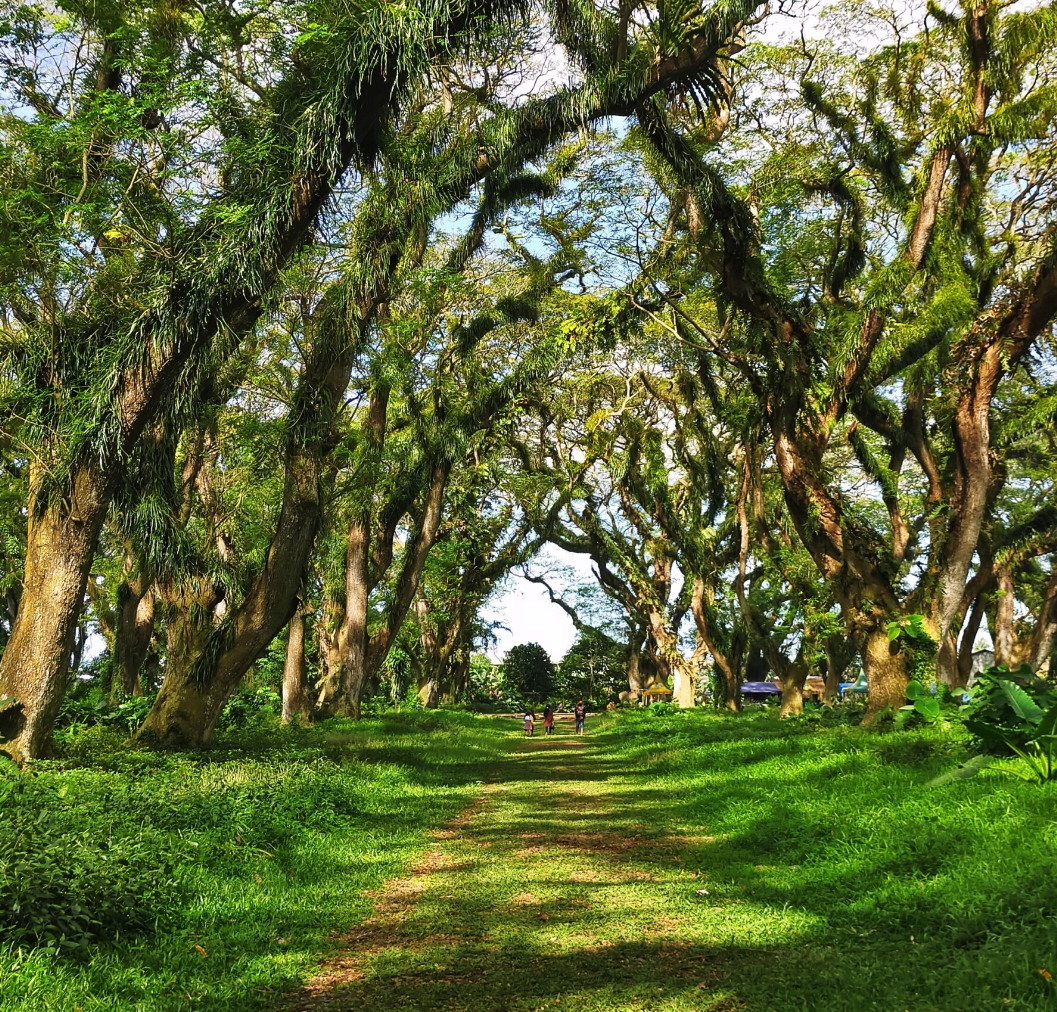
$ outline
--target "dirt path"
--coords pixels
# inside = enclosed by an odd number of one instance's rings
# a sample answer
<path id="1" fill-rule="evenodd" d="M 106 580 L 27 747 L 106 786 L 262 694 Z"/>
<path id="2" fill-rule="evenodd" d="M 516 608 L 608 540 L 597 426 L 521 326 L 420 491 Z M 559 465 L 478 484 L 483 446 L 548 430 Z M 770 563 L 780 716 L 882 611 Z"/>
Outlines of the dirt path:
<path id="1" fill-rule="evenodd" d="M 691 834 L 669 835 L 650 830 L 650 821 L 665 801 L 639 776 L 610 762 L 590 738 L 563 736 L 531 738 L 499 768 L 474 805 L 441 832 L 405 878 L 390 882 L 376 897 L 375 914 L 344 939 L 339 955 L 285 1007 L 291 1012 L 313 1012 L 322 1009 L 386 1012 L 394 1009 L 522 1012 L 531 1009 L 731 1012 L 745 1007 L 724 988 L 724 965 L 736 951 L 709 944 L 707 903 L 698 874 L 683 867 L 684 855 L 708 839 Z"/>

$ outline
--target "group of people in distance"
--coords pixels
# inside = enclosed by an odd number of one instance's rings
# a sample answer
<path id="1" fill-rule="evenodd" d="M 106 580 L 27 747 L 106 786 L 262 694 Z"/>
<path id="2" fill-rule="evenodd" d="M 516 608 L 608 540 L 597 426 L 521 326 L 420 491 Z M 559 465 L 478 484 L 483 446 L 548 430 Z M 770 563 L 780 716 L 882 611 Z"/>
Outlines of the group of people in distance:
<path id="1" fill-rule="evenodd" d="M 584 734 L 586 710 L 583 700 L 578 700 L 573 709 L 575 723 L 576 735 Z M 543 711 L 543 724 L 546 735 L 553 733 L 555 721 L 555 710 L 548 704 Z M 535 717 L 533 710 L 526 710 L 524 716 L 524 727 L 526 736 L 533 736 Z"/>

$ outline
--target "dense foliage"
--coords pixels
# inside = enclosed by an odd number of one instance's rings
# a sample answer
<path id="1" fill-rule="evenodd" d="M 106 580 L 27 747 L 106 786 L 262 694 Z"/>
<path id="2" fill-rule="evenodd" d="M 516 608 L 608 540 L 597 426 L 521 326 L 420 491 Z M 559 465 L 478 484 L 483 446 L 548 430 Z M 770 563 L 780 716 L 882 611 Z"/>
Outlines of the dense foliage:
<path id="1" fill-rule="evenodd" d="M 538 642 L 515 645 L 507 653 L 502 664 L 502 679 L 508 698 L 537 706 L 545 704 L 554 688 L 555 678 L 555 666 L 545 649 Z"/>
<path id="2" fill-rule="evenodd" d="M 950 972 L 990 997 L 1028 993 L 1003 958 L 1042 958 L 1045 856 L 1052 852 L 1044 811 L 1057 760 L 1057 0 L 842 0 L 822 8 L 811 0 L 195 0 L 8 0 L 0 6 L 0 763 L 0 1007 L 94 1008 L 120 990 L 127 1007 L 242 1007 L 300 974 L 326 933 L 367 911 L 364 897 L 472 793 L 500 739 L 464 713 L 585 700 L 592 712 L 664 696 L 650 714 L 623 714 L 627 763 L 649 769 L 683 817 L 713 824 L 728 874 L 784 912 L 802 886 L 801 925 L 825 953 L 866 937 L 927 936 L 929 958 L 948 946 Z M 494 664 L 512 586 L 542 594 L 574 624 L 576 642 L 557 664 L 539 643 L 516 644 Z M 106 952 L 114 979 L 90 999 L 101 970 L 46 958 Z M 1002 813 L 1016 810 L 1039 853 L 1017 864 L 1017 828 Z M 753 849 L 772 883 L 745 870 L 733 840 Z M 743 703 L 753 682 L 779 704 Z M 910 1007 L 902 991 L 875 1006 Z"/>

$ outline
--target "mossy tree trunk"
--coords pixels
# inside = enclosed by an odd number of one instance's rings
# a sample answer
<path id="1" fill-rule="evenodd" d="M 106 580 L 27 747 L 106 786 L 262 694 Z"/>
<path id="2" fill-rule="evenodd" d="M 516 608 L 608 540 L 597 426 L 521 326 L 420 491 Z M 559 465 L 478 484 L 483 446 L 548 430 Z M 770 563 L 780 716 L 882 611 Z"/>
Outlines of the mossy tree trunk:
<path id="1" fill-rule="evenodd" d="M 0 747 L 19 762 L 49 754 L 52 730 L 67 687 L 71 655 L 86 594 L 86 586 L 95 549 L 109 503 L 109 488 L 101 472 L 85 466 L 74 473 L 72 499 L 55 498 L 44 503 L 39 466 L 34 468 L 31 484 L 24 579 L 17 616 L 0 663 L 0 699 L 14 700 L 0 712 Z"/>
<path id="2" fill-rule="evenodd" d="M 287 648 L 284 666 L 282 689 L 282 724 L 289 724 L 298 720 L 306 722 L 310 719 L 312 708 L 308 690 L 307 677 L 308 672 L 305 645 L 305 608 L 299 603 L 289 621 Z"/>

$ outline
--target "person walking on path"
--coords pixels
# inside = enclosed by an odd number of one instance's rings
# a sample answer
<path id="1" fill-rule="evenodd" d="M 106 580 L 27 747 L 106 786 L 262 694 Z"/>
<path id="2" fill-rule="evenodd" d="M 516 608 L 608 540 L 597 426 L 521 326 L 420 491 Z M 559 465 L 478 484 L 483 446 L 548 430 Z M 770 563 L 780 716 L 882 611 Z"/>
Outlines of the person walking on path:
<path id="1" fill-rule="evenodd" d="M 553 732 L 555 720 L 555 715 L 553 709 L 548 705 L 544 711 L 544 715 L 543 722 L 546 734 L 549 735 Z"/>
<path id="2" fill-rule="evenodd" d="M 532 736 L 534 728 L 534 714 L 530 711 L 526 711 L 523 719 L 526 736 Z"/>
<path id="3" fill-rule="evenodd" d="M 583 700 L 579 700 L 574 707 L 574 712 L 576 735 L 584 735 L 586 710 Z"/>

